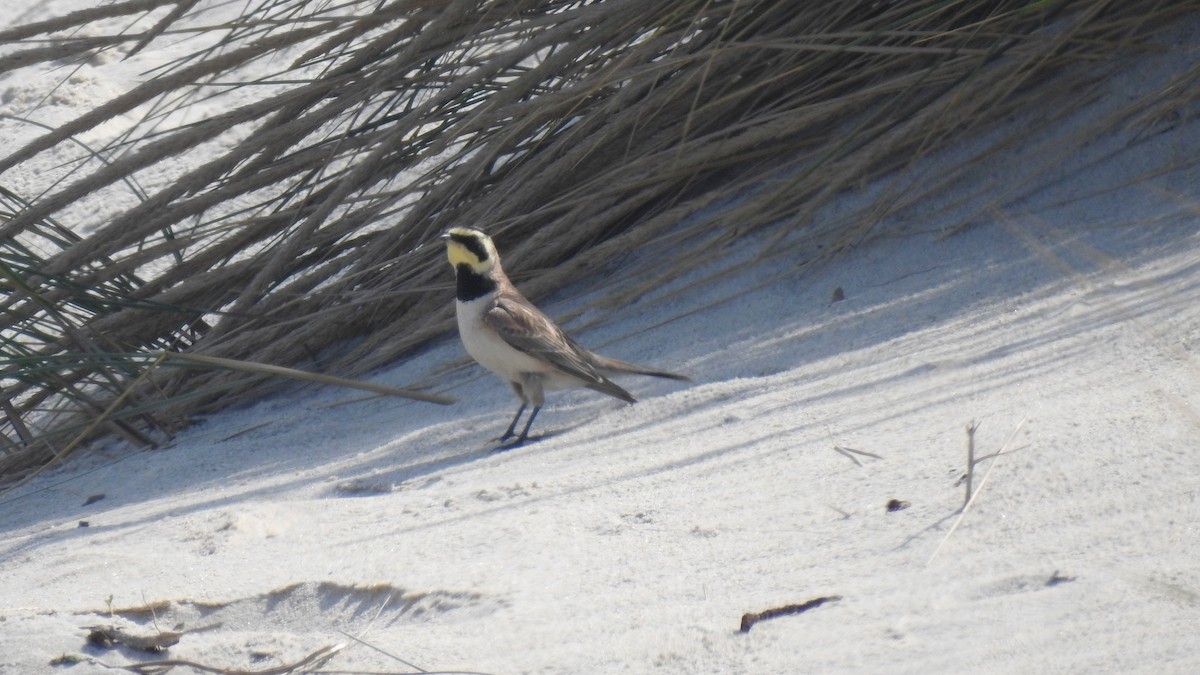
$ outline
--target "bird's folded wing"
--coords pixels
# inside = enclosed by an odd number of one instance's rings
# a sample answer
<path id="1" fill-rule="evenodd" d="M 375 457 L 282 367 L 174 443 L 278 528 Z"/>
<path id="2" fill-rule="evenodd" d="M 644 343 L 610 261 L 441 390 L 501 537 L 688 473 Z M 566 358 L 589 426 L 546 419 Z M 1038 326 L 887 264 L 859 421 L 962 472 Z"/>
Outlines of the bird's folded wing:
<path id="1" fill-rule="evenodd" d="M 581 348 L 552 321 L 538 310 L 525 304 L 499 298 L 494 307 L 485 314 L 484 323 L 493 329 L 512 347 L 548 362 L 557 368 L 587 382 L 599 383 L 605 379 L 588 360 L 586 351 Z"/>

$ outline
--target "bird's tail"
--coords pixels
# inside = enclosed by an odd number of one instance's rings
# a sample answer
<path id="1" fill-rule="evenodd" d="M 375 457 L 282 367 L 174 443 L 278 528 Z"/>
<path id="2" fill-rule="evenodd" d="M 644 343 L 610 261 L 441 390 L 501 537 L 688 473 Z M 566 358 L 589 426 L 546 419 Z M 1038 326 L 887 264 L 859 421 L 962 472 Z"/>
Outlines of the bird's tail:
<path id="1" fill-rule="evenodd" d="M 625 373 L 664 378 L 688 382 L 692 381 L 690 377 L 671 372 L 639 365 L 620 360 L 593 354 L 595 367 L 607 375 Z"/>

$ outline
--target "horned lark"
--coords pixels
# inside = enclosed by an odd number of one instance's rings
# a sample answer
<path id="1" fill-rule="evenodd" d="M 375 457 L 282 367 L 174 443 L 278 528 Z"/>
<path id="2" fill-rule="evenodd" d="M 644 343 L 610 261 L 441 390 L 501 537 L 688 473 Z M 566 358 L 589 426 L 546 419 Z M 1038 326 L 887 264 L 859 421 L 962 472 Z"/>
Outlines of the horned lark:
<path id="1" fill-rule="evenodd" d="M 444 234 L 449 262 L 455 268 L 457 287 L 456 310 L 460 336 L 466 350 L 478 363 L 508 381 L 520 400 L 520 406 L 500 441 L 511 438 L 525 409 L 532 406 L 532 411 L 512 446 L 519 445 L 527 439 L 530 428 L 544 402 L 544 390 L 586 387 L 631 403 L 637 401 L 630 393 L 610 380 L 609 375 L 627 373 L 689 381 L 685 376 L 597 355 L 582 347 L 520 293 L 503 271 L 496 248 L 490 237 L 477 229 L 453 228 Z"/>

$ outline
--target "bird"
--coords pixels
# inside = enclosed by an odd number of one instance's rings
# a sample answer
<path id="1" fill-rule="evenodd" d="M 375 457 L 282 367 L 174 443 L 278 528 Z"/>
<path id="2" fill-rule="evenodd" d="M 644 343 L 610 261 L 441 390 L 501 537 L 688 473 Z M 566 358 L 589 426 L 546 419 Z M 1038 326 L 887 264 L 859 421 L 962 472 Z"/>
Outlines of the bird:
<path id="1" fill-rule="evenodd" d="M 507 381 L 520 401 L 520 405 L 505 433 L 497 439 L 502 444 L 514 436 L 519 420 L 527 407 L 532 409 L 521 431 L 507 447 L 519 446 L 527 440 L 534 420 L 544 404 L 545 391 L 585 387 L 632 404 L 636 398 L 609 378 L 617 374 L 635 374 L 690 382 L 687 376 L 599 355 L 586 349 L 521 294 L 504 272 L 496 246 L 490 236 L 475 228 L 455 227 L 443 233 L 448 259 L 456 274 L 456 315 L 461 340 L 468 354 L 478 363 Z"/>

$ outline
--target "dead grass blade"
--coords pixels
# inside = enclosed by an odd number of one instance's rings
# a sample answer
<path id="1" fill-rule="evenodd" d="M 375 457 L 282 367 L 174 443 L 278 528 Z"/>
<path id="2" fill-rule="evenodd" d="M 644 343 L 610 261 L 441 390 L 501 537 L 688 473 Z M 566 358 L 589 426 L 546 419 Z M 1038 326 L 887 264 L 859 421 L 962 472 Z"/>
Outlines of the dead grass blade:
<path id="1" fill-rule="evenodd" d="M 340 387 L 358 389 L 374 393 L 445 405 L 457 402 L 454 398 L 393 387 L 360 380 L 355 380 L 267 364 L 255 363 L 208 356 L 200 354 L 173 352 L 160 352 L 160 358 L 243 372 L 325 384 Z"/>

